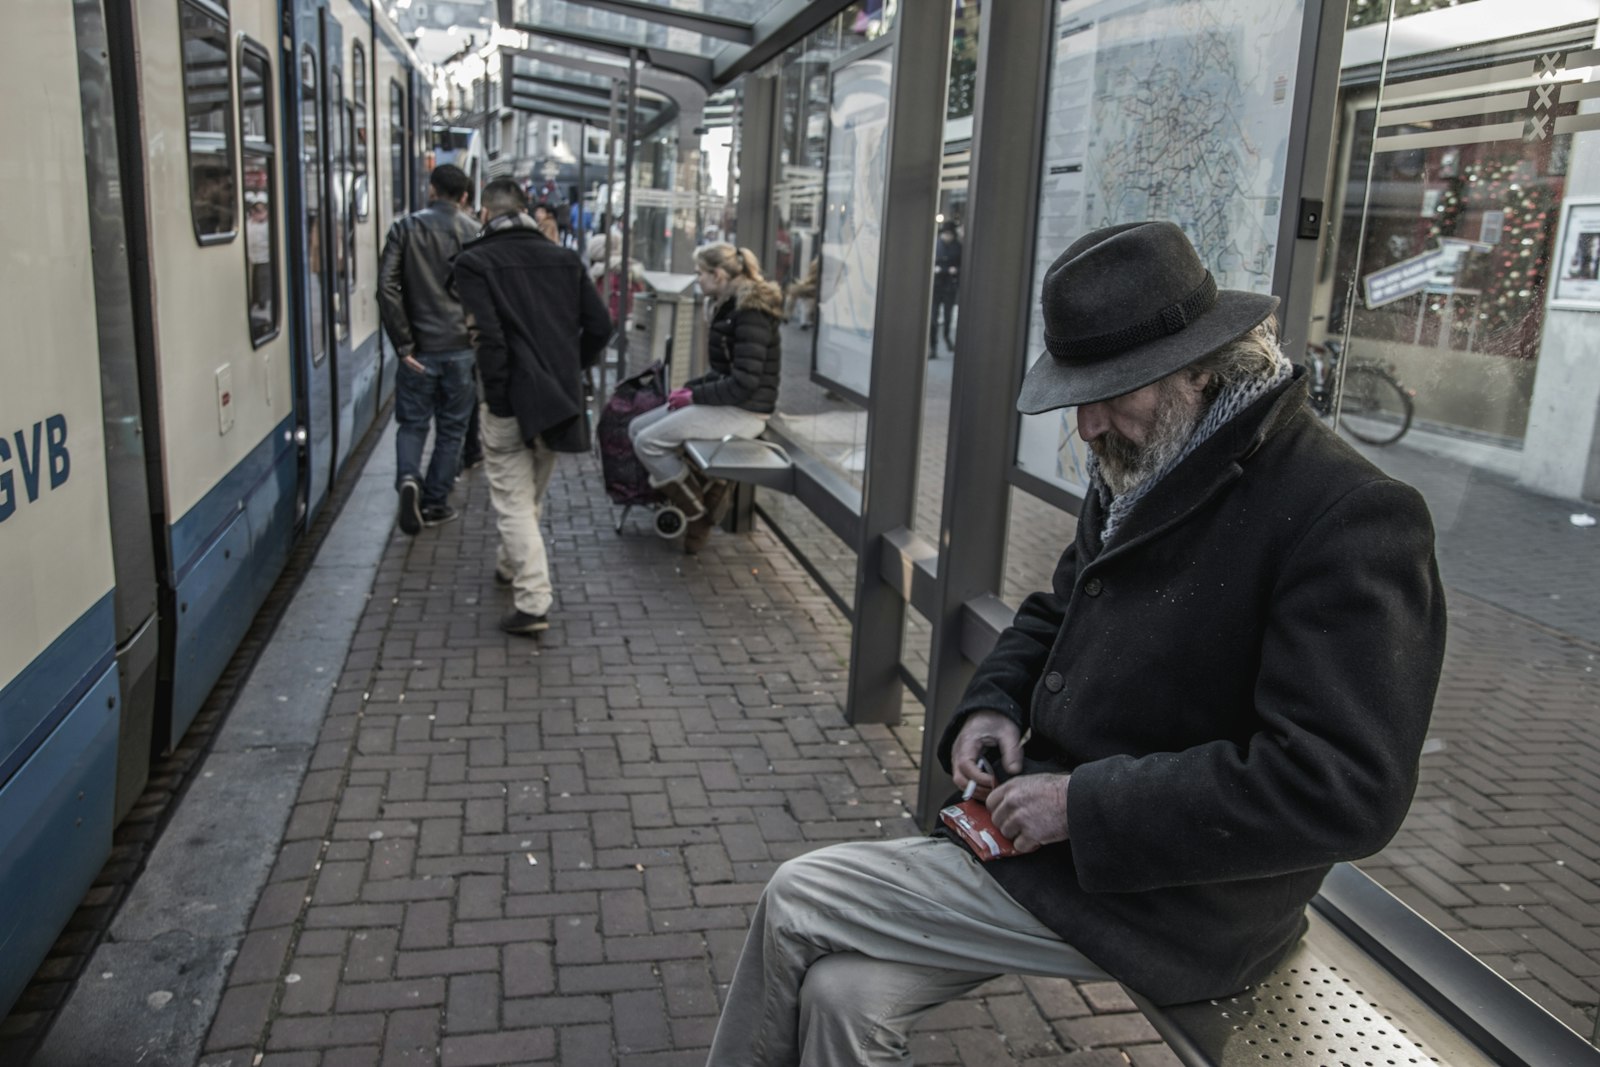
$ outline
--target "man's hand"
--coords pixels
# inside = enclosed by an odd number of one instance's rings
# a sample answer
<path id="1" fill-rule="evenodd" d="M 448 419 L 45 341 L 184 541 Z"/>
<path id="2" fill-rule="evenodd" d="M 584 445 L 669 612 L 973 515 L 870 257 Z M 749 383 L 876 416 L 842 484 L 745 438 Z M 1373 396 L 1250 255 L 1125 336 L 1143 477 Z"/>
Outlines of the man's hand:
<path id="1" fill-rule="evenodd" d="M 407 354 L 400 358 L 406 366 L 415 372 L 421 374 L 426 374 L 426 369 L 424 365 L 411 354 Z"/>
<path id="2" fill-rule="evenodd" d="M 998 829 L 1011 840 L 1020 853 L 1032 852 L 1046 844 L 1068 839 L 1067 802 L 1069 774 L 1030 774 L 1009 779 L 988 793 L 986 804 Z"/>
<path id="3" fill-rule="evenodd" d="M 678 410 L 693 403 L 693 393 L 689 388 L 680 388 L 670 391 L 668 398 L 668 406 L 670 410 Z"/>
<path id="4" fill-rule="evenodd" d="M 1021 729 L 1014 721 L 1000 712 L 986 710 L 972 713 L 966 719 L 952 749 L 952 768 L 955 784 L 963 790 L 972 780 L 978 783 L 977 796 L 981 797 L 995 787 L 996 777 L 977 768 L 978 760 L 986 748 L 995 747 L 1001 752 L 1001 763 L 1007 774 L 1018 774 L 1023 768 Z"/>

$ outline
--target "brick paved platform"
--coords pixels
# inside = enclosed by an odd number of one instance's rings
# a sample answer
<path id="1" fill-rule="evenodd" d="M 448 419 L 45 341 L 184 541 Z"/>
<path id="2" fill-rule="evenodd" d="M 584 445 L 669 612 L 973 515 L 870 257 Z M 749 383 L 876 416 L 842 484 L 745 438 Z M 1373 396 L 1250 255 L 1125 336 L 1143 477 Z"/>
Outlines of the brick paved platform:
<path id="1" fill-rule="evenodd" d="M 916 833 L 905 806 L 915 800 L 917 727 L 848 727 L 841 714 L 849 626 L 771 534 L 718 535 L 692 560 L 636 525 L 617 537 L 592 457 L 564 458 L 551 491 L 547 522 L 558 594 L 552 629 L 540 642 L 503 636 L 494 626 L 510 597 L 492 584 L 494 529 L 482 477 L 467 480 L 462 522 L 389 541 L 279 851 L 204 1044 L 207 1067 L 535 1063 L 700 1064 L 759 888 L 781 860 L 830 841 Z M 1116 985 L 1001 978 L 928 1020 L 915 1037 L 919 1064 L 1160 1065 L 1176 1062 Z"/>
<path id="2" fill-rule="evenodd" d="M 408 539 L 369 518 L 360 530 L 382 562 L 347 655 L 283 838 L 235 959 L 215 974 L 221 1004 L 195 1000 L 209 1067 L 370 1064 L 700 1064 L 755 895 L 778 861 L 826 841 L 916 832 L 904 812 L 914 796 L 921 737 L 914 702 L 902 726 L 849 728 L 841 714 L 850 633 L 841 613 L 770 532 L 715 537 L 702 556 L 688 560 L 635 519 L 619 538 L 591 457 L 565 458 L 553 487 L 547 523 L 559 597 L 553 630 L 540 642 L 504 637 L 494 626 L 510 597 L 491 583 L 494 530 L 481 475 L 463 483 L 463 521 Z M 1600 577 L 1593 534 L 1567 524 L 1568 505 L 1394 450 L 1382 459 L 1425 490 L 1434 506 L 1453 629 L 1418 801 L 1394 845 L 1361 866 L 1575 1029 L 1593 1032 L 1600 993 Z M 1172 1064 L 1174 1059 L 1114 985 L 1001 979 L 921 1026 L 914 1047 L 921 1064 Z M 1072 521 L 1019 494 L 1014 501 L 1007 595 L 1047 572 Z M 767 498 L 827 577 L 849 584 L 851 552 L 803 529 L 805 514 Z M 933 525 L 943 457 L 924 454 L 922 528 Z M 99 1062 L 173 1063 L 149 1044 L 119 1046 Z M 917 673 L 927 635 L 911 613 L 905 662 Z M 931 377 L 929 422 L 936 441 L 947 397 Z M 383 445 L 372 467 L 391 467 L 392 448 Z"/>

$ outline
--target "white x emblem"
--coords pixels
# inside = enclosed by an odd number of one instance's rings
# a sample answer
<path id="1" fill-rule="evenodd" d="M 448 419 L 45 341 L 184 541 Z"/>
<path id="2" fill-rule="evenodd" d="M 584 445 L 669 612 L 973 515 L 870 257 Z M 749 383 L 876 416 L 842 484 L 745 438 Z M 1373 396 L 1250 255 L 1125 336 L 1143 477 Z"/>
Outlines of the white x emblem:
<path id="1" fill-rule="evenodd" d="M 1555 91 L 1556 87 L 1555 85 L 1540 86 L 1535 88 L 1537 99 L 1534 104 L 1535 108 L 1547 108 L 1552 106 L 1552 95 Z"/>
<path id="2" fill-rule="evenodd" d="M 1529 120 L 1530 127 L 1524 137 L 1526 141 L 1541 140 L 1547 137 L 1546 128 L 1550 117 L 1543 115 L 1538 115 Z"/>
<path id="3" fill-rule="evenodd" d="M 1553 53 L 1540 56 L 1538 61 L 1542 69 L 1537 72 L 1537 76 L 1541 77 L 1548 76 L 1555 76 L 1558 72 L 1558 62 L 1561 57 L 1561 53 Z"/>

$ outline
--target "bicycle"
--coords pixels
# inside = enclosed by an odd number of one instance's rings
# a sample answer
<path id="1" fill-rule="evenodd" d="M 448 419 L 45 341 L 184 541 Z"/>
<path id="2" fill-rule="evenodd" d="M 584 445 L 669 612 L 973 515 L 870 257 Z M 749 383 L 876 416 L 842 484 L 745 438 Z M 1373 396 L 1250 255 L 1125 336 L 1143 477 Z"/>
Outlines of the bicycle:
<path id="1" fill-rule="evenodd" d="M 1385 446 L 1399 441 L 1409 430 L 1414 414 L 1415 391 L 1401 383 L 1390 365 L 1372 359 L 1355 359 L 1344 369 L 1342 394 L 1337 405 L 1339 426 L 1356 439 L 1372 445 Z M 1343 358 L 1342 343 L 1330 337 L 1324 344 L 1308 343 L 1310 382 L 1309 402 L 1320 417 L 1331 417 L 1335 409 L 1335 383 L 1339 381 L 1339 366 Z"/>

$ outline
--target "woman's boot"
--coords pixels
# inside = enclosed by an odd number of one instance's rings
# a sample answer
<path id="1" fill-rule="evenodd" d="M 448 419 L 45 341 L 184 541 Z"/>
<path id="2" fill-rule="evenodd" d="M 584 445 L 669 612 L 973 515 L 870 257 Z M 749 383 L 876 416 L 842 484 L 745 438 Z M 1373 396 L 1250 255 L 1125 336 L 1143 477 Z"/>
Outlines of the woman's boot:
<path id="1" fill-rule="evenodd" d="M 683 473 L 676 478 L 654 487 L 671 505 L 677 507 L 683 514 L 686 521 L 691 523 L 703 517 L 706 513 L 706 509 L 699 493 L 690 479 L 689 472 L 686 468 Z"/>
<path id="2" fill-rule="evenodd" d="M 702 499 L 706 512 L 703 517 L 689 524 L 685 533 L 684 546 L 686 554 L 696 555 L 709 539 L 713 529 L 725 519 L 733 501 L 732 484 L 727 480 L 715 479 L 702 491 Z"/>

